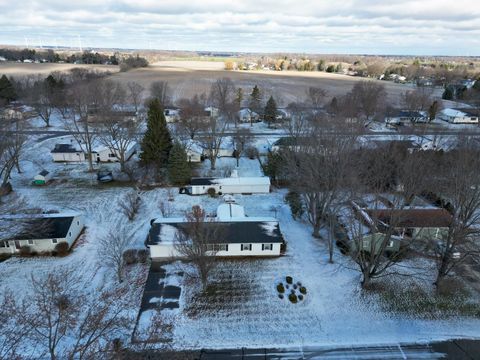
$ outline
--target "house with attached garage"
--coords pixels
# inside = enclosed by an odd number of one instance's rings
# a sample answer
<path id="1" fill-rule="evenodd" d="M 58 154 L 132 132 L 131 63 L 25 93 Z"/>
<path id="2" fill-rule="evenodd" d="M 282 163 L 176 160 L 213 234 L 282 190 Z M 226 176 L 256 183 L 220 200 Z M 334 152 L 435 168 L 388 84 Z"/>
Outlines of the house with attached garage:
<path id="1" fill-rule="evenodd" d="M 62 143 L 60 144 L 56 144 L 54 148 L 51 152 L 53 161 L 58 162 L 83 162 L 88 159 L 88 155 L 82 150 L 77 149 L 72 143 Z M 91 154 L 92 160 L 98 162 L 119 162 L 120 152 L 116 149 L 112 149 L 104 145 L 96 144 Z M 137 144 L 136 142 L 130 142 L 125 148 L 124 156 L 126 160 L 130 159 L 132 155 L 136 152 Z"/>
<path id="2" fill-rule="evenodd" d="M 15 254 L 19 253 L 23 247 L 28 247 L 30 251 L 39 253 L 55 251 L 58 244 L 67 242 L 69 249 L 79 236 L 84 228 L 84 216 L 78 213 L 61 213 L 59 214 L 33 214 L 11 215 L 4 215 L 0 217 L 0 225 L 7 231 L 1 231 L 0 248 L 0 254 Z"/>
<path id="3" fill-rule="evenodd" d="M 203 226 L 222 226 L 222 237 L 207 245 L 207 251 L 211 251 L 216 257 L 265 257 L 280 256 L 285 250 L 285 241 L 281 232 L 278 221 L 274 218 L 264 217 L 246 217 L 242 206 L 234 203 L 225 203 L 218 207 L 216 216 L 211 221 L 205 222 Z M 151 226 L 146 244 L 150 251 L 151 259 L 167 259 L 180 256 L 174 245 L 180 233 L 187 233 L 189 223 L 183 218 L 158 218 L 151 221 Z"/>
<path id="4" fill-rule="evenodd" d="M 428 121 L 428 116 L 427 112 L 423 111 L 418 111 L 402 110 L 394 109 L 387 114 L 385 118 L 385 123 L 392 125 L 404 125 L 410 123 L 424 123 Z"/>
<path id="5" fill-rule="evenodd" d="M 189 186 L 180 188 L 180 194 L 199 195 L 212 193 L 220 195 L 225 194 L 249 194 L 270 193 L 270 177 L 237 177 L 235 172 L 230 178 L 192 178 Z"/>
<path id="6" fill-rule="evenodd" d="M 448 108 L 441 111 L 438 117 L 442 120 L 450 123 L 457 124 L 479 124 L 479 112 L 473 109 L 457 108 Z"/>

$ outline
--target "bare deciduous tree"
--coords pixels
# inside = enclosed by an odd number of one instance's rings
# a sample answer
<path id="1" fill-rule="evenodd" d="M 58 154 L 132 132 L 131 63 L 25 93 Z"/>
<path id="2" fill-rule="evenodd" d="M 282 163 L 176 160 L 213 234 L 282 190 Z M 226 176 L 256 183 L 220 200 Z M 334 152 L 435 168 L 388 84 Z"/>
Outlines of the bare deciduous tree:
<path id="1" fill-rule="evenodd" d="M 124 278 L 124 259 L 123 254 L 128 247 L 131 241 L 125 228 L 120 227 L 111 230 L 104 236 L 99 239 L 98 246 L 99 262 L 115 271 L 116 277 L 119 283 L 122 283 Z"/>
<path id="2" fill-rule="evenodd" d="M 236 130 L 235 134 L 232 139 L 233 145 L 235 150 L 234 151 L 234 155 L 236 159 L 236 163 L 237 167 L 239 166 L 239 162 L 242 155 L 253 139 L 252 135 L 249 129 L 245 128 L 241 128 Z"/>
<path id="3" fill-rule="evenodd" d="M 10 181 L 11 174 L 15 166 L 20 174 L 21 171 L 19 163 L 21 154 L 27 137 L 21 133 L 23 126 L 23 121 L 18 119 L 6 120 L 0 120 L 0 178 L 1 182 L 0 189 L 0 195 L 10 192 L 11 188 Z"/>
<path id="4" fill-rule="evenodd" d="M 468 139 L 464 148 L 444 154 L 445 160 L 443 164 L 438 189 L 451 205 L 453 219 L 448 231 L 440 243 L 434 244 L 438 268 L 436 282 L 438 286 L 442 280 L 467 261 L 473 259 L 478 261 L 480 257 L 480 245 L 478 241 L 480 220 L 480 187 L 478 183 L 478 171 L 480 164 L 478 151 L 468 148 Z"/>
<path id="5" fill-rule="evenodd" d="M 155 98 L 159 100 L 163 108 L 165 108 L 168 104 L 170 100 L 170 89 L 167 81 L 154 81 L 150 86 L 150 94 L 152 98 Z"/>
<path id="6" fill-rule="evenodd" d="M 136 82 L 132 81 L 127 83 L 128 97 L 134 107 L 136 113 L 137 112 L 141 103 L 142 95 L 145 89 L 143 86 Z"/>
<path id="7" fill-rule="evenodd" d="M 205 114 L 205 94 L 199 95 L 201 96 L 196 95 L 191 99 L 182 99 L 179 101 L 180 113 L 180 123 L 179 125 L 180 131 L 186 133 L 192 141 L 198 133 L 204 130 L 207 126 L 207 120 Z"/>
<path id="8" fill-rule="evenodd" d="M 327 93 L 327 91 L 322 88 L 316 87 L 309 87 L 307 94 L 309 103 L 312 108 L 313 111 L 317 112 L 321 109 L 324 104 Z"/>
<path id="9" fill-rule="evenodd" d="M 118 204 L 123 212 L 127 217 L 130 221 L 134 220 L 140 209 L 142 203 L 141 198 L 139 192 L 135 190 L 131 190 L 124 195 L 120 200 L 119 198 Z"/>
<path id="10" fill-rule="evenodd" d="M 216 161 L 225 137 L 225 134 L 228 122 L 224 119 L 219 117 L 215 117 L 211 116 L 208 120 L 207 125 L 204 132 L 199 140 L 200 145 L 204 150 L 205 155 L 209 159 L 210 163 L 211 170 L 215 170 Z"/>
<path id="11" fill-rule="evenodd" d="M 348 101 L 356 107 L 358 114 L 363 116 L 365 126 L 369 125 L 376 115 L 380 114 L 385 105 L 386 97 L 386 91 L 384 85 L 374 81 L 358 81 L 353 87 L 349 94 L 347 95 Z"/>
<path id="12" fill-rule="evenodd" d="M 229 105 L 234 103 L 235 92 L 235 88 L 234 84 L 230 78 L 222 78 L 216 80 L 212 85 L 210 95 L 213 105 L 218 108 L 221 115 L 226 115 L 229 109 Z"/>
<path id="13" fill-rule="evenodd" d="M 218 265 L 215 257 L 217 250 L 214 245 L 221 243 L 224 230 L 220 224 L 211 219 L 207 218 L 205 211 L 198 206 L 194 206 L 190 212 L 185 215 L 187 222 L 184 227 L 177 234 L 174 246 L 177 253 L 195 266 L 197 270 L 202 284 L 203 290 L 207 289 L 210 272 Z"/>
<path id="14" fill-rule="evenodd" d="M 406 91 L 403 95 L 403 103 L 405 110 L 408 110 L 412 114 L 411 121 L 414 125 L 423 118 L 422 113 L 427 111 L 432 101 L 433 88 L 427 87 L 418 87 L 415 89 Z"/>

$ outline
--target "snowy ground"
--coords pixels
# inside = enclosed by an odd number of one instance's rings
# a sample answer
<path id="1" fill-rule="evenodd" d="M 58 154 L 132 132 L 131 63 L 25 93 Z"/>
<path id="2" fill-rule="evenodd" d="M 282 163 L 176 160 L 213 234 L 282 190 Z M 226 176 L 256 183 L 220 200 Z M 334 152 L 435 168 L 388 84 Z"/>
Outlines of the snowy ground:
<path id="1" fill-rule="evenodd" d="M 359 288 L 359 273 L 353 269 L 352 261 L 336 252 L 334 265 L 328 264 L 326 245 L 311 237 L 309 225 L 292 220 L 283 199 L 285 191 L 275 191 L 270 194 L 250 196 L 234 196 L 250 216 L 278 216 L 280 227 L 288 243 L 286 256 L 274 259 L 224 261 L 215 273 L 213 281 L 219 291 L 212 297 L 198 297 L 198 284 L 190 282 L 187 277 L 177 279 L 182 288 L 179 310 L 162 311 L 161 316 L 174 324 L 172 331 L 172 345 L 178 348 L 210 347 L 266 347 L 294 345 L 338 345 L 437 340 L 462 337 L 480 337 L 480 319 L 452 318 L 441 320 L 424 320 L 388 313 L 379 306 L 374 295 L 365 295 Z M 194 205 L 200 204 L 209 212 L 214 212 L 220 200 L 207 197 L 195 197 L 178 194 L 177 189 L 154 189 L 142 193 L 143 205 L 136 219 L 130 223 L 120 211 L 117 200 L 132 189 L 128 184 L 99 185 L 92 174 L 86 172 L 87 164 L 68 165 L 52 163 L 49 151 L 58 140 L 37 136 L 30 139 L 21 163 L 24 173 L 12 175 L 15 192 L 25 197 L 32 207 L 62 210 L 78 210 L 86 215 L 85 242 L 65 258 L 36 258 L 28 259 L 12 258 L 0 264 L 0 291 L 8 288 L 22 290 L 29 286 L 28 277 L 31 273 L 47 273 L 53 266 L 67 264 L 76 268 L 86 283 L 114 282 L 114 274 L 102 266 L 101 259 L 96 258 L 97 240 L 110 230 L 125 231 L 131 238 L 131 247 L 143 247 L 151 219 L 160 216 L 159 204 L 166 201 L 173 193 L 174 201 L 169 202 L 172 216 L 180 216 Z M 294 305 L 278 298 L 275 287 L 279 280 L 288 275 L 293 276 L 296 281 L 301 281 L 308 291 L 305 301 Z M 138 311 L 147 268 L 140 266 L 129 271 L 129 281 L 132 285 L 132 312 Z M 257 160 L 241 158 L 239 176 L 258 176 L 262 174 Z M 34 187 L 31 183 L 34 175 L 43 168 L 52 171 L 56 180 L 52 184 L 42 187 Z M 216 163 L 219 169 L 235 168 L 235 159 L 223 158 Z M 200 164 L 200 171 L 208 174 L 209 162 Z M 172 264 L 167 267 L 174 272 L 180 264 Z"/>

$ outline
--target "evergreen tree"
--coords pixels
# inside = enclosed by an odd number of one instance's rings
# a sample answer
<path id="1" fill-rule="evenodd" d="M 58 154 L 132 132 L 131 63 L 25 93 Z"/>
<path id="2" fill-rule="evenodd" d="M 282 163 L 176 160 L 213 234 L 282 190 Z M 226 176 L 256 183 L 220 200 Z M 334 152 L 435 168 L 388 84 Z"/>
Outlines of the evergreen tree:
<path id="1" fill-rule="evenodd" d="M 447 100 L 453 100 L 454 95 L 453 92 L 450 87 L 447 87 L 444 92 L 442 96 L 442 99 Z"/>
<path id="2" fill-rule="evenodd" d="M 257 85 L 255 85 L 250 95 L 250 101 L 249 105 L 250 109 L 254 111 L 259 114 L 261 114 L 261 95 L 260 90 Z"/>
<path id="3" fill-rule="evenodd" d="M 172 147 L 172 142 L 165 118 L 163 108 L 158 99 L 155 99 L 150 102 L 148 111 L 147 124 L 147 129 L 143 138 L 141 145 L 142 152 L 140 158 L 144 164 L 155 164 L 158 166 L 163 167 L 167 165 L 170 151 Z"/>
<path id="4" fill-rule="evenodd" d="M 2 100 L 8 103 L 12 101 L 17 99 L 17 95 L 13 86 L 9 79 L 4 75 L 0 78 L 0 100 Z"/>
<path id="5" fill-rule="evenodd" d="M 267 102 L 264 112 L 264 120 L 268 123 L 269 127 L 276 119 L 277 109 L 276 103 L 272 96 L 271 95 L 269 99 Z"/>
<path id="6" fill-rule="evenodd" d="M 168 161 L 168 168 L 169 178 L 172 183 L 176 185 L 184 185 L 188 183 L 190 179 L 191 175 L 191 169 L 187 158 L 187 154 L 184 147 L 180 143 L 176 142 L 171 149 Z"/>

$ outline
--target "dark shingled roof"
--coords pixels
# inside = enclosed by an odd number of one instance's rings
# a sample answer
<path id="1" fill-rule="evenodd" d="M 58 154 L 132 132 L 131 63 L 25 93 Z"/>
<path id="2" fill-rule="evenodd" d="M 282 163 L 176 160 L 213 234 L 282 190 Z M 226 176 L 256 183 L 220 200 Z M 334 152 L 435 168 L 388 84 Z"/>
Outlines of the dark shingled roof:
<path id="1" fill-rule="evenodd" d="M 190 184 L 193 185 L 210 185 L 212 184 L 212 180 L 216 178 L 211 177 L 209 178 L 192 178 Z"/>
<path id="2" fill-rule="evenodd" d="M 400 228 L 432 228 L 449 227 L 452 221 L 452 217 L 450 213 L 444 209 L 406 209 L 400 210 L 382 209 L 376 210 L 369 209 L 365 210 L 372 219 L 377 219 L 387 224 L 389 224 L 393 216 L 393 220 L 395 223 L 395 227 Z"/>
<path id="3" fill-rule="evenodd" d="M 206 222 L 205 226 L 223 226 L 225 232 L 222 237 L 222 240 L 215 242 L 224 244 L 231 243 L 284 243 L 284 239 L 277 222 L 271 232 L 267 231 L 262 225 L 271 225 L 271 221 L 235 221 L 231 222 Z M 188 223 L 156 223 L 154 222 L 151 227 L 146 245 L 155 245 L 162 241 L 159 237 L 162 226 L 168 225 L 184 231 L 188 225 Z M 170 242 L 175 239 L 163 239 L 166 241 Z"/>
<path id="4" fill-rule="evenodd" d="M 12 240 L 21 240 L 62 238 L 66 237 L 75 216 L 45 217 L 25 217 L 4 218 L 0 219 L 3 221 L 10 222 L 14 222 L 19 226 L 25 229 L 23 232 L 12 235 Z"/>
<path id="5" fill-rule="evenodd" d="M 56 144 L 54 148 L 51 152 L 54 153 L 76 153 L 81 151 L 79 150 L 78 150 L 71 144 Z"/>
<path id="6" fill-rule="evenodd" d="M 49 171 L 45 170 L 43 170 L 37 175 L 45 176 L 49 174 Z"/>

